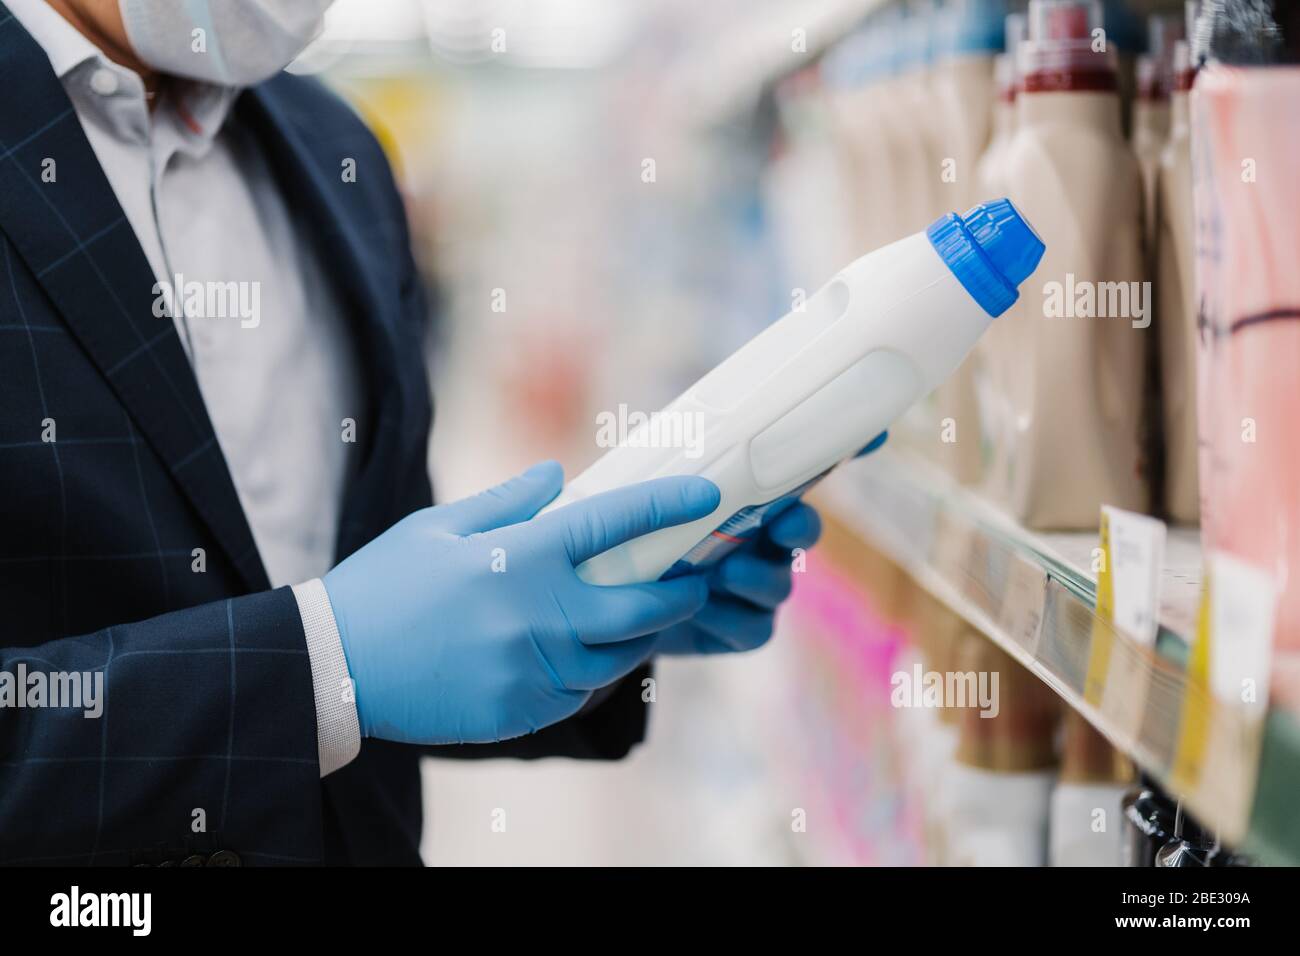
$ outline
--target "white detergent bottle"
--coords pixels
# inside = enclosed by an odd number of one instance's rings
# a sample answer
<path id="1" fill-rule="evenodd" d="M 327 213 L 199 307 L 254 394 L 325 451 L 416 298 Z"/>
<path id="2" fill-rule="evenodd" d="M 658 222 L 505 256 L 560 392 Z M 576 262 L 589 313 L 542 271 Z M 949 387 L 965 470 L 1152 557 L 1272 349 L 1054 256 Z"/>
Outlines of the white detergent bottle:
<path id="1" fill-rule="evenodd" d="M 799 309 L 776 321 L 568 484 L 551 509 L 620 486 L 664 476 L 699 475 L 712 480 L 722 492 L 719 506 L 707 517 L 634 539 L 584 562 L 578 574 L 589 583 L 610 585 L 657 580 L 716 562 L 837 463 L 854 455 L 953 372 L 992 320 L 1017 300 L 1019 284 L 1035 270 L 1045 246 L 1008 199 L 978 205 L 964 215 L 946 214 L 926 229 L 863 256 L 842 270 Z"/>

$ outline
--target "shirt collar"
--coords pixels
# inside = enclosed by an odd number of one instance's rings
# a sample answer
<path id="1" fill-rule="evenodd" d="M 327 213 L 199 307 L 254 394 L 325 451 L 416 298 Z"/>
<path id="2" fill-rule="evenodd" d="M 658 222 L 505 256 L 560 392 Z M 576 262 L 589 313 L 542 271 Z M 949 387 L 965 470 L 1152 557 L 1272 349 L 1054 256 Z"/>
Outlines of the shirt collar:
<path id="1" fill-rule="evenodd" d="M 96 46 L 44 0 L 4 0 L 11 13 L 43 49 L 79 114 L 98 124 L 115 137 L 130 141 L 148 142 L 152 128 L 143 83 L 136 73 L 108 59 Z M 224 123 L 239 92 L 237 88 L 175 78 L 165 88 L 164 101 L 158 105 L 154 118 L 164 111 L 181 138 L 178 148 L 195 155 L 205 154 Z"/>
<path id="2" fill-rule="evenodd" d="M 98 55 L 100 51 L 86 37 L 73 27 L 44 0 L 12 0 L 6 4 L 13 15 L 44 50 L 57 75 L 61 78 L 82 62 Z"/>

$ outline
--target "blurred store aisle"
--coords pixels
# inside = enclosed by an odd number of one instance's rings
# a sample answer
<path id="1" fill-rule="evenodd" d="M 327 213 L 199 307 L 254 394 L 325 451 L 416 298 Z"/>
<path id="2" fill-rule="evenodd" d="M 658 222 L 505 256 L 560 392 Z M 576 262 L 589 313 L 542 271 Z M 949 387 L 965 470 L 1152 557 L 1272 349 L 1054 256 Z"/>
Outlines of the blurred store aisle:
<path id="1" fill-rule="evenodd" d="M 424 765 L 426 821 L 422 854 L 431 865 L 631 865 L 757 865 L 791 863 L 788 801 L 778 800 L 752 736 L 754 716 L 736 696 L 758 687 L 776 693 L 773 656 L 748 657 L 738 668 L 671 662 L 658 667 L 658 695 L 648 739 L 627 761 L 608 765 L 552 760 L 529 765 L 505 760 L 470 766 L 428 759 Z"/>

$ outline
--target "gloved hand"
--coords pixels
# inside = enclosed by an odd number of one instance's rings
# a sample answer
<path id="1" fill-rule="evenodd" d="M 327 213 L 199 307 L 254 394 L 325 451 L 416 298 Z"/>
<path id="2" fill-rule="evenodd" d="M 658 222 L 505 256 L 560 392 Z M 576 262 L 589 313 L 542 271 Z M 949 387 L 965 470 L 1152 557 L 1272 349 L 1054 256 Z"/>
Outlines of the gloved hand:
<path id="1" fill-rule="evenodd" d="M 588 585 L 573 570 L 589 558 L 634 537 L 705 516 L 718 506 L 718 488 L 704 478 L 663 478 L 597 495 L 529 520 L 561 490 L 564 474 L 557 463 L 547 462 L 477 496 L 411 514 L 329 572 L 324 579 L 354 683 L 362 735 L 423 744 L 499 741 L 531 732 L 577 713 L 595 689 L 616 681 L 644 662 L 654 650 L 654 633 L 688 619 L 704 605 L 709 590 L 702 576 L 614 587 Z"/>
<path id="2" fill-rule="evenodd" d="M 795 548 L 810 549 L 820 535 L 821 525 L 816 510 L 799 500 L 770 519 L 755 538 L 727 556 L 708 573 L 710 596 L 706 605 L 695 617 L 665 630 L 657 638 L 655 653 L 669 655 L 691 655 L 749 651 L 763 646 L 771 636 L 776 608 L 789 596 L 792 586 L 792 552 Z M 864 457 L 885 444 L 889 433 L 883 431 L 854 457 Z"/>
<path id="3" fill-rule="evenodd" d="M 749 651 L 764 645 L 772 634 L 775 608 L 789 596 L 792 586 L 791 554 L 794 548 L 810 548 L 820 535 L 821 525 L 816 509 L 800 501 L 784 510 L 761 529 L 757 537 L 738 548 L 713 567 L 707 575 L 710 591 L 707 603 L 694 617 L 664 630 L 657 638 L 655 653 L 670 655 L 691 655 Z"/>

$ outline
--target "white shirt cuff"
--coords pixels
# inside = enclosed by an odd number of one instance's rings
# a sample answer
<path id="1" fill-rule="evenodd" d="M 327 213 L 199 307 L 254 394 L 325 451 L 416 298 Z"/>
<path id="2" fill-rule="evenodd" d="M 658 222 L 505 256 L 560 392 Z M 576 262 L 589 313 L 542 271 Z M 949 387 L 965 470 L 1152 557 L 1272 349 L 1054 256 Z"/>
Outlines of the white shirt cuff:
<path id="1" fill-rule="evenodd" d="M 361 737 L 354 690 L 333 611 L 325 586 L 319 578 L 292 587 L 303 625 L 312 676 L 317 719 L 320 776 L 324 777 L 353 760 L 360 751 Z"/>

